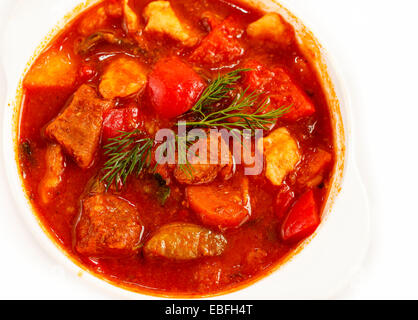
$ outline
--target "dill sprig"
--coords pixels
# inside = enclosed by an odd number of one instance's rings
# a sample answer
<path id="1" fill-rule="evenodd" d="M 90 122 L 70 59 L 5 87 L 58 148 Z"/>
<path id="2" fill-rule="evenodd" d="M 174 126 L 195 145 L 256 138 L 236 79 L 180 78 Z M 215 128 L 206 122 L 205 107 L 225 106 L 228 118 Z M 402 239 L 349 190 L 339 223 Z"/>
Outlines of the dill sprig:
<path id="1" fill-rule="evenodd" d="M 104 146 L 105 153 L 109 158 L 105 164 L 103 170 L 105 173 L 101 180 L 106 182 L 108 189 L 114 182 L 117 187 L 119 183 L 123 185 L 125 184 L 127 179 L 131 174 L 135 174 L 137 176 L 146 168 L 150 166 L 151 160 L 152 148 L 154 144 L 154 140 L 150 138 L 139 138 L 145 134 L 137 129 L 130 132 L 123 132 L 117 137 L 109 139 L 109 143 Z"/>
<path id="2" fill-rule="evenodd" d="M 217 78 L 211 82 L 207 88 L 204 91 L 199 99 L 195 105 L 192 109 L 193 112 L 198 112 L 201 116 L 205 116 L 204 109 L 209 106 L 215 103 L 223 100 L 229 97 L 228 94 L 230 91 L 234 89 L 234 85 L 242 78 L 241 73 L 250 71 L 252 69 L 238 69 L 223 75 L 219 74 Z"/>
<path id="3" fill-rule="evenodd" d="M 229 130 L 235 135 L 241 135 L 245 129 L 256 130 L 254 129 L 268 130 L 276 121 L 290 110 L 291 106 L 287 107 L 283 106 L 278 109 L 267 111 L 270 101 L 268 97 L 262 100 L 262 94 L 253 92 L 248 94 L 247 89 L 238 94 L 229 105 L 221 109 L 209 108 L 218 102 L 230 98 L 229 92 L 235 89 L 236 84 L 241 78 L 242 73 L 252 69 L 238 69 L 224 75 L 220 75 L 211 82 L 191 111 L 194 120 L 179 122 L 178 124 L 194 127 L 206 128 L 217 127 Z M 131 132 L 122 132 L 118 137 L 109 139 L 109 143 L 104 146 L 105 153 L 109 158 L 102 169 L 105 173 L 101 181 L 107 181 L 107 188 L 114 183 L 124 185 L 131 174 L 139 175 L 145 168 L 149 168 L 151 161 L 152 149 L 154 145 L 154 139 L 144 138 L 145 134 L 137 129 Z M 179 168 L 189 175 L 193 177 L 193 168 L 187 159 L 187 153 L 191 142 L 186 139 L 186 147 L 178 149 L 178 158 L 186 156 L 186 164 L 178 163 Z M 167 152 L 174 152 L 174 143 L 183 138 L 176 135 L 175 140 L 167 143 Z"/>
<path id="4" fill-rule="evenodd" d="M 248 90 L 244 90 L 241 94 L 238 95 L 230 105 L 225 108 L 207 113 L 203 113 L 201 119 L 190 121 L 186 121 L 186 126 L 199 127 L 218 127 L 230 130 L 242 130 L 246 129 L 255 130 L 255 129 L 268 130 L 270 126 L 274 124 L 276 120 L 286 114 L 290 110 L 291 106 L 287 107 L 283 106 L 277 109 L 268 111 L 267 110 L 269 103 L 269 98 L 264 99 L 253 112 L 248 112 L 248 110 L 253 109 L 259 103 L 261 94 L 252 92 L 252 93 L 247 94 Z"/>

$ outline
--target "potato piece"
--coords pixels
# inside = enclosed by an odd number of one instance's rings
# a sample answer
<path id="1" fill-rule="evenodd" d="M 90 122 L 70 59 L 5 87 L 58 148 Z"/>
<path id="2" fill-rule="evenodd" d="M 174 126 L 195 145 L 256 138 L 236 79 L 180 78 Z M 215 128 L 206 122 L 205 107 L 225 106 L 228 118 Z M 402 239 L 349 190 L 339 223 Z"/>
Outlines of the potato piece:
<path id="1" fill-rule="evenodd" d="M 95 153 L 99 145 L 100 137 L 102 128 L 103 112 L 114 104 L 99 99 L 94 89 L 86 85 L 82 85 L 76 92 L 69 106 L 47 126 L 45 132 L 47 136 L 57 141 L 65 150 L 68 154 L 72 156 L 77 164 L 84 169 L 90 167 L 93 162 Z"/>
<path id="2" fill-rule="evenodd" d="M 147 80 L 146 71 L 143 65 L 136 60 L 125 57 L 121 57 L 111 62 L 104 73 L 99 88 L 101 95 L 106 99 L 113 99 L 117 97 L 126 97 L 139 91 L 145 87 Z"/>
<path id="3" fill-rule="evenodd" d="M 229 147 L 219 133 L 213 144 L 213 149 L 211 149 L 211 138 L 205 139 L 195 143 L 201 145 L 206 144 L 207 157 L 205 158 L 199 159 L 198 155 L 192 159 L 190 159 L 191 173 L 185 171 L 177 165 L 174 171 L 174 176 L 180 183 L 192 185 L 206 184 L 214 181 L 219 176 L 224 180 L 231 178 L 234 172 L 234 162 Z M 212 163 L 215 157 L 216 156 L 217 163 Z M 202 163 L 198 160 L 203 160 Z M 200 150 L 203 152 L 206 150 Z"/>
<path id="4" fill-rule="evenodd" d="M 144 245 L 144 255 L 151 257 L 162 257 L 174 260 L 189 260 L 211 256 L 218 256 L 222 254 L 226 246 L 227 242 L 223 235 L 215 233 L 210 230 L 197 225 L 185 223 L 173 223 L 160 228 L 148 242 Z"/>
<path id="5" fill-rule="evenodd" d="M 287 24 L 281 16 L 275 13 L 268 13 L 258 20 L 250 24 L 247 28 L 247 33 L 250 37 L 262 40 L 273 41 L 280 44 L 285 45 L 289 45 L 292 40 L 294 35 L 292 30 Z"/>
<path id="6" fill-rule="evenodd" d="M 83 201 L 83 209 L 82 214 L 76 228 L 76 250 L 83 255 L 94 257 L 102 257 L 106 258 L 113 257 L 121 257 L 133 255 L 137 252 L 141 241 L 144 229 L 137 210 L 132 204 L 125 200 L 110 194 L 98 194 L 88 198 Z"/>
<path id="7" fill-rule="evenodd" d="M 24 86 L 28 88 L 50 87 L 67 88 L 71 88 L 75 83 L 78 71 L 78 67 L 71 59 L 67 52 L 55 49 L 51 49 L 40 57 L 30 69 L 24 81 Z"/>
<path id="8" fill-rule="evenodd" d="M 258 141 L 258 148 L 261 153 L 264 148 L 264 154 L 266 161 L 266 177 L 270 180 L 272 184 L 277 186 L 281 185 L 286 176 L 295 169 L 301 158 L 297 142 L 292 137 L 286 128 L 280 128 L 271 133 L 268 137 Z"/>
<path id="9" fill-rule="evenodd" d="M 145 28 L 146 32 L 154 33 L 163 34 L 167 35 L 176 40 L 181 41 L 184 45 L 189 46 L 195 45 L 198 39 L 195 37 L 193 37 L 187 27 L 182 24 L 176 15 L 168 1 L 153 1 L 145 8 L 143 13 L 144 17 L 147 20 L 147 24 Z"/>
<path id="10" fill-rule="evenodd" d="M 57 189 L 60 184 L 62 180 L 62 176 L 64 173 L 66 164 L 63 152 L 61 146 L 57 144 L 49 144 L 47 147 L 45 159 L 46 161 L 46 171 L 45 175 L 41 181 L 39 185 L 39 191 L 41 198 L 42 202 L 45 204 L 49 203 L 56 195 Z"/>

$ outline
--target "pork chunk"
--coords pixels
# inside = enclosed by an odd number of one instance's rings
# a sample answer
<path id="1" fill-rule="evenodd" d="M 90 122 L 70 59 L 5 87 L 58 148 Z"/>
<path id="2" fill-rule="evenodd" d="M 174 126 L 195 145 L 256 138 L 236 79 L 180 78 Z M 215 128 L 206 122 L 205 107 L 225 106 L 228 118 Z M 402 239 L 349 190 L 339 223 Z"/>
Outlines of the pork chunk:
<path id="1" fill-rule="evenodd" d="M 98 194 L 84 200 L 82 213 L 76 228 L 76 250 L 81 254 L 92 257 L 101 257 L 105 258 L 129 256 L 135 254 L 138 250 L 141 241 L 144 228 L 141 222 L 137 209 L 127 201 L 110 194 Z"/>
<path id="2" fill-rule="evenodd" d="M 94 89 L 86 85 L 82 85 L 75 93 L 72 101 L 67 108 L 50 123 L 46 128 L 46 135 L 52 139 L 56 140 L 64 149 L 68 154 L 72 156 L 77 164 L 83 169 L 88 168 L 92 165 L 95 153 L 99 145 L 100 138 L 102 127 L 103 112 L 111 106 L 111 103 L 99 99 Z"/>
<path id="3" fill-rule="evenodd" d="M 195 143 L 195 147 L 203 146 L 200 150 L 201 152 L 206 153 L 206 156 L 195 155 L 192 159 L 189 160 L 191 172 L 187 172 L 178 166 L 177 165 L 174 171 L 174 177 L 181 183 L 191 185 L 196 185 L 209 183 L 214 181 L 219 176 L 224 180 L 228 180 L 233 174 L 234 165 L 232 155 L 229 149 L 229 147 L 219 133 L 213 138 L 209 135 L 209 139 L 203 139 Z"/>
<path id="4" fill-rule="evenodd" d="M 286 128 L 281 128 L 272 132 L 269 136 L 258 142 L 258 148 L 260 152 L 264 152 L 266 163 L 266 177 L 270 180 L 273 185 L 280 186 L 288 174 L 293 171 L 301 159 L 301 155 L 296 141 L 291 136 Z"/>
<path id="5" fill-rule="evenodd" d="M 125 57 L 121 57 L 111 62 L 107 68 L 102 78 L 99 88 L 101 95 L 106 99 L 113 99 L 117 97 L 126 97 L 139 91 L 145 87 L 147 80 L 145 67 L 139 61 Z"/>
<path id="6" fill-rule="evenodd" d="M 140 25 L 139 19 L 137 15 L 132 9 L 129 4 L 129 0 L 123 0 L 123 7 L 124 21 L 127 29 L 129 33 L 136 33 L 139 31 Z"/>
<path id="7" fill-rule="evenodd" d="M 214 232 L 210 230 L 197 225 L 185 223 L 173 223 L 160 228 L 144 246 L 144 254 L 149 257 L 161 257 L 173 260 L 190 260 L 197 259 L 202 257 L 217 256 L 221 255 L 226 247 L 227 241 L 223 235 Z"/>
<path id="8" fill-rule="evenodd" d="M 147 23 L 144 31 L 151 33 L 163 34 L 168 36 L 175 40 L 182 42 L 185 46 L 191 46 L 195 45 L 198 39 L 191 34 L 190 30 L 184 25 L 179 20 L 171 6 L 170 2 L 166 1 L 152 1 L 144 10 L 143 15 Z"/>
<path id="9" fill-rule="evenodd" d="M 275 13 L 268 13 L 258 20 L 250 24 L 247 28 L 247 33 L 249 37 L 261 40 L 272 41 L 276 43 L 280 44 L 284 46 L 289 45 L 293 39 L 294 35 L 292 29 L 284 20 L 281 16 Z"/>
<path id="10" fill-rule="evenodd" d="M 31 68 L 26 77 L 23 85 L 28 88 L 50 87 L 63 88 L 71 88 L 75 83 L 78 71 L 78 67 L 74 61 L 73 62 L 68 53 L 64 51 L 55 49 L 51 49 L 40 57 Z"/>
<path id="11" fill-rule="evenodd" d="M 330 164 L 332 160 L 332 155 L 328 152 L 319 148 L 313 152 L 308 153 L 302 163 L 299 170 L 297 179 L 297 183 L 302 186 L 306 186 L 310 188 L 316 187 L 318 185 L 322 182 L 324 178 L 323 174 L 325 170 Z"/>
<path id="12" fill-rule="evenodd" d="M 57 144 L 49 144 L 47 147 L 45 159 L 46 163 L 46 172 L 44 176 L 39 185 L 39 191 L 41 198 L 42 202 L 45 204 L 49 203 L 57 194 L 57 189 L 61 183 L 63 174 L 64 174 L 66 164 L 65 163 L 65 158 L 61 146 Z"/>

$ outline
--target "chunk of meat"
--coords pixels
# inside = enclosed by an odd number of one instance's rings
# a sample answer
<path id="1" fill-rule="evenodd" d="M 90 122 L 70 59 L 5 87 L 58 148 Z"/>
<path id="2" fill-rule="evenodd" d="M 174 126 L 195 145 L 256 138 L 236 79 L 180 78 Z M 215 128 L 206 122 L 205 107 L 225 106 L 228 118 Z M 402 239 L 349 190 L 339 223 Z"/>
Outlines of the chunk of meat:
<path id="1" fill-rule="evenodd" d="M 122 130 L 124 132 L 129 132 L 142 126 L 142 120 L 139 113 L 139 109 L 135 107 L 128 107 L 130 108 L 117 109 L 113 109 L 106 112 L 104 116 L 103 125 L 103 131 L 102 136 L 104 141 L 110 138 L 114 138 L 120 135 Z"/>
<path id="2" fill-rule="evenodd" d="M 46 165 L 46 171 L 44 176 L 39 185 L 39 191 L 41 199 L 44 204 L 48 204 L 53 198 L 57 196 L 57 190 L 62 181 L 62 178 L 66 167 L 65 158 L 61 146 L 57 144 L 48 144 L 46 151 L 45 159 Z"/>
<path id="3" fill-rule="evenodd" d="M 109 0 L 105 5 L 105 9 L 108 16 L 112 18 L 118 18 L 122 17 L 123 13 L 123 9 L 122 4 L 120 0 Z"/>
<path id="4" fill-rule="evenodd" d="M 245 51 L 238 38 L 242 35 L 243 31 L 237 24 L 233 18 L 227 18 L 223 23 L 218 25 L 205 37 L 197 48 L 193 52 L 190 57 L 190 61 L 195 62 L 210 67 L 221 67 L 227 65 L 233 65 L 238 63 L 240 58 L 242 57 Z"/>
<path id="5" fill-rule="evenodd" d="M 113 99 L 117 97 L 126 97 L 138 92 L 146 86 L 147 80 L 147 74 L 144 65 L 135 59 L 124 57 L 120 57 L 110 63 L 103 75 L 99 86 L 99 90 L 102 96 L 106 99 Z"/>
<path id="6" fill-rule="evenodd" d="M 189 66 L 176 57 L 162 59 L 154 66 L 154 70 L 150 74 L 147 89 L 147 93 L 153 108 L 162 118 L 174 118 L 184 113 L 192 108 L 199 98 L 206 86 L 206 82 Z"/>
<path id="7" fill-rule="evenodd" d="M 137 15 L 132 9 L 129 4 L 130 0 L 123 0 L 123 10 L 125 26 L 129 33 L 137 33 L 140 29 L 140 24 L 139 19 Z"/>
<path id="8" fill-rule="evenodd" d="M 99 29 L 101 29 L 105 27 L 108 21 L 108 16 L 105 7 L 99 7 L 99 8 L 91 12 L 87 13 L 87 15 L 83 18 L 78 26 L 78 31 L 81 35 L 86 36 L 90 35 L 90 34 Z"/>
<path id="9" fill-rule="evenodd" d="M 276 13 L 268 13 L 258 20 L 250 24 L 247 28 L 247 33 L 249 37 L 261 40 L 268 42 L 272 41 L 283 46 L 287 46 L 292 43 L 294 38 L 294 34 L 293 30 L 284 20 L 281 16 Z"/>
<path id="10" fill-rule="evenodd" d="M 301 196 L 296 202 L 290 210 L 286 218 L 281 227 L 281 231 L 282 239 L 287 242 L 297 242 L 302 240 L 311 235 L 317 228 L 320 222 L 320 218 L 318 212 L 317 205 L 315 200 L 313 191 L 311 190 Z"/>
<path id="11" fill-rule="evenodd" d="M 321 183 L 324 179 L 323 174 L 324 172 L 331 163 L 332 159 L 332 155 L 328 152 L 319 148 L 313 152 L 308 153 L 305 158 L 298 173 L 297 182 L 299 185 L 304 186 L 311 188 L 315 187 Z"/>
<path id="12" fill-rule="evenodd" d="M 76 92 L 71 102 L 66 109 L 51 122 L 46 128 L 46 135 L 55 140 L 60 144 L 68 154 L 72 156 L 77 164 L 83 169 L 88 168 L 92 165 L 95 153 L 99 145 L 100 137 L 102 128 L 103 112 L 113 105 L 111 103 L 101 100 L 96 93 L 95 90 L 87 85 L 82 85 Z"/>
<path id="13" fill-rule="evenodd" d="M 286 128 L 279 128 L 271 133 L 269 136 L 259 140 L 257 146 L 259 151 L 264 153 L 266 164 L 266 177 L 270 180 L 273 185 L 280 186 L 287 175 L 295 169 L 301 158 L 301 155 L 296 141 L 292 137 Z"/>
<path id="14" fill-rule="evenodd" d="M 220 133 L 213 136 L 209 134 L 208 138 L 202 139 L 190 147 L 189 150 L 198 150 L 203 153 L 203 155 L 197 154 L 193 155 L 193 158 L 189 160 L 191 172 L 187 172 L 177 165 L 174 171 L 174 176 L 178 182 L 185 184 L 194 185 L 204 184 L 212 182 L 219 176 L 224 180 L 231 178 L 234 172 L 234 162 L 229 147 L 223 139 Z"/>
<path id="15" fill-rule="evenodd" d="M 202 186 L 190 186 L 186 188 L 186 194 L 190 206 L 196 213 L 204 224 L 210 226 L 219 228 L 222 230 L 230 228 L 238 227 L 247 221 L 251 213 L 251 208 L 249 196 L 249 189 L 248 180 L 245 176 L 242 180 L 236 181 L 239 183 L 219 184 L 213 184 Z"/>
<path id="16" fill-rule="evenodd" d="M 144 246 L 144 254 L 149 257 L 161 257 L 174 260 L 191 260 L 203 257 L 218 256 L 222 254 L 227 244 L 227 241 L 223 235 L 214 232 L 210 230 L 197 225 L 185 223 L 173 223 L 160 228 Z"/>
<path id="17" fill-rule="evenodd" d="M 151 33 L 167 35 L 173 39 L 181 42 L 187 46 L 192 46 L 196 44 L 199 39 L 192 34 L 188 27 L 179 20 L 171 6 L 170 2 L 166 1 L 154 1 L 149 3 L 144 10 L 143 15 L 147 23 L 145 30 L 146 32 Z"/>
<path id="18" fill-rule="evenodd" d="M 46 88 L 50 87 L 63 88 L 71 88 L 75 84 L 78 73 L 78 66 L 71 58 L 68 52 L 57 49 L 51 49 L 41 56 L 30 69 L 25 79 L 24 84 L 25 88 Z"/>
<path id="19" fill-rule="evenodd" d="M 130 256 L 137 252 L 143 235 L 144 228 L 140 220 L 139 214 L 136 208 L 127 201 L 110 194 L 99 194 L 88 198 L 83 201 L 83 208 L 81 216 L 76 228 L 76 250 L 81 254 L 92 257 L 101 257 L 105 258 Z"/>
<path id="20" fill-rule="evenodd" d="M 87 36 L 91 34 L 96 31 L 106 28 L 110 23 L 112 18 L 120 18 L 123 12 L 121 2 L 118 0 L 112 0 L 107 2 L 98 8 L 86 14 L 82 19 L 78 26 L 77 31 L 83 36 Z"/>
<path id="21" fill-rule="evenodd" d="M 245 73 L 243 82 L 244 86 L 251 92 L 256 92 L 264 95 L 269 95 L 271 100 L 270 108 L 275 109 L 284 106 L 291 107 L 290 111 L 280 119 L 283 119 L 295 121 L 301 118 L 309 116 L 315 113 L 315 108 L 312 102 L 307 96 L 305 92 L 298 86 L 283 68 L 279 67 L 270 70 L 252 59 L 246 63 L 245 68 L 253 69 L 250 71 Z"/>

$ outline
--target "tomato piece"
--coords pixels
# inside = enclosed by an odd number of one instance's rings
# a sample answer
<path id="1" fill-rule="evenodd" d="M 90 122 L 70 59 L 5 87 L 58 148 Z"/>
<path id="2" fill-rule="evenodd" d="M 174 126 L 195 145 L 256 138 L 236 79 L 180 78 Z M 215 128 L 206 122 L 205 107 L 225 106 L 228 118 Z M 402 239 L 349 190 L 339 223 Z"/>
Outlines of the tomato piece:
<path id="1" fill-rule="evenodd" d="M 114 109 L 107 112 L 104 117 L 103 126 L 103 139 L 107 139 L 116 137 L 120 135 L 120 131 L 128 132 L 133 130 L 139 127 L 141 123 L 139 113 L 139 109 L 134 107 L 119 109 Z"/>
<path id="2" fill-rule="evenodd" d="M 215 28 L 203 39 L 201 43 L 190 56 L 190 60 L 197 63 L 211 67 L 218 67 L 221 65 L 234 65 L 243 55 L 245 50 L 244 49 L 237 38 L 243 33 L 243 30 L 239 27 L 237 22 L 232 18 L 227 18 L 222 24 L 216 25 L 213 20 L 209 23 Z"/>
<path id="3" fill-rule="evenodd" d="M 156 112 L 163 118 L 174 118 L 186 112 L 192 108 L 197 101 L 206 86 L 205 82 L 191 67 L 180 60 L 179 58 L 174 57 L 161 60 L 156 64 L 154 69 L 149 76 L 147 91 L 151 104 Z"/>
<path id="4" fill-rule="evenodd" d="M 285 70 L 280 67 L 270 70 L 266 68 L 262 65 L 255 61 L 251 60 L 245 66 L 245 68 L 249 68 L 253 70 L 244 74 L 243 81 L 244 85 L 251 92 L 264 93 L 270 96 L 271 102 L 270 108 L 275 109 L 284 106 L 291 106 L 291 110 L 280 119 L 283 119 L 295 121 L 301 118 L 309 116 L 315 113 L 315 106 L 303 90 L 299 87 Z"/>
<path id="5" fill-rule="evenodd" d="M 283 184 L 283 185 L 280 189 L 277 195 L 275 205 L 275 213 L 279 220 L 282 220 L 285 216 L 289 209 L 295 197 L 295 196 L 294 192 L 290 189 L 290 187 L 285 184 Z"/>
<path id="6" fill-rule="evenodd" d="M 81 82 L 85 82 L 90 80 L 96 76 L 97 74 L 97 72 L 92 65 L 85 64 L 81 66 L 79 70 L 79 78 Z"/>
<path id="7" fill-rule="evenodd" d="M 317 206 L 314 198 L 314 194 L 312 189 L 304 194 L 298 199 L 290 210 L 285 220 L 282 225 L 281 230 L 282 239 L 287 242 L 297 242 L 302 240 L 311 235 L 317 228 L 320 222 Z"/>

